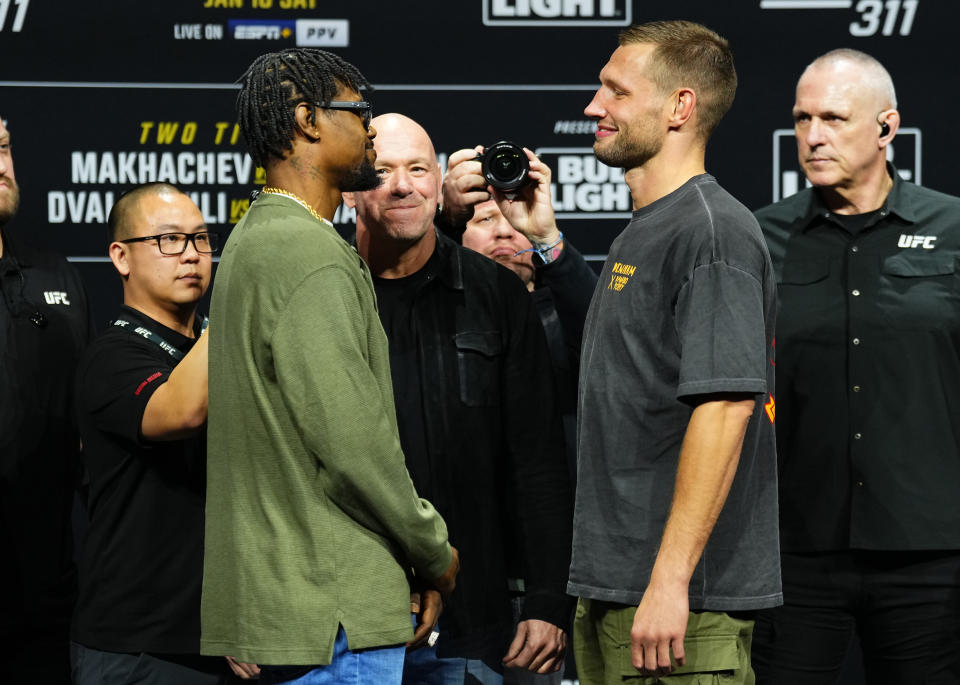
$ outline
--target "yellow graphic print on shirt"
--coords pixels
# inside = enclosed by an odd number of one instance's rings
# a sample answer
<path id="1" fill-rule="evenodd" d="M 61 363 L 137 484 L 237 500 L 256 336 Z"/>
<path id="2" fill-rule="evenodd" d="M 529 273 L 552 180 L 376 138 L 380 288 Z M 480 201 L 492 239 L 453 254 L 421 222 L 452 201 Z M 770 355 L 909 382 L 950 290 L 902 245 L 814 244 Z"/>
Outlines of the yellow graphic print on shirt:
<path id="1" fill-rule="evenodd" d="M 626 285 L 635 272 L 636 266 L 615 262 L 612 268 L 611 279 L 606 289 L 617 292 L 621 291 Z"/>

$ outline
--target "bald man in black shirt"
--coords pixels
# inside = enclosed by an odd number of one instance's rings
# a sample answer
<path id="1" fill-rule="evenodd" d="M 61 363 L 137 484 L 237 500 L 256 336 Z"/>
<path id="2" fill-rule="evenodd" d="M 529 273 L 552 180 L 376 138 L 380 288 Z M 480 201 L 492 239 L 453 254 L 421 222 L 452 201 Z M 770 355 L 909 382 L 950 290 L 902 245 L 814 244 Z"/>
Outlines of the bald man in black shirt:
<path id="1" fill-rule="evenodd" d="M 904 181 L 886 158 L 900 122 L 892 80 L 882 65 L 866 53 L 838 49 L 815 60 L 800 77 L 793 111 L 800 163 L 813 187 L 757 212 L 777 274 L 780 309 L 777 322 L 777 435 L 780 466 L 780 508 L 784 606 L 761 614 L 754 634 L 754 661 L 758 683 L 835 683 L 854 632 L 860 636 L 868 683 L 960 683 L 960 453 L 960 290 L 956 274 L 960 256 L 960 200 Z"/>

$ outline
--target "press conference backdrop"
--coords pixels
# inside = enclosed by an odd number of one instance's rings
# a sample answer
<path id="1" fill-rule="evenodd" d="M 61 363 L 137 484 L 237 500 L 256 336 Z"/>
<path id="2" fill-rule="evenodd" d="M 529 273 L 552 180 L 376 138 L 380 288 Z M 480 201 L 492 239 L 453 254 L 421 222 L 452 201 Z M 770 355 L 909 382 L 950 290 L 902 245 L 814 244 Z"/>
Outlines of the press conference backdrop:
<path id="1" fill-rule="evenodd" d="M 0 112 L 12 133 L 23 206 L 12 226 L 18 233 L 66 255 L 78 265 L 92 295 L 97 320 L 102 326 L 120 301 L 120 286 L 106 257 L 105 217 L 118 194 L 135 183 L 156 180 L 172 181 L 194 195 L 209 225 L 226 234 L 247 209 L 250 191 L 264 182 L 244 152 L 234 118 L 235 81 L 256 55 L 284 47 L 311 46 L 332 50 L 357 65 L 378 88 L 372 98 L 377 112 L 399 111 L 419 120 L 432 135 L 443 161 L 454 150 L 507 138 L 535 149 L 553 169 L 555 205 L 563 232 L 598 265 L 630 214 L 630 198 L 621 172 L 597 163 L 590 152 L 593 127 L 582 114 L 620 29 L 631 23 L 678 17 L 703 22 L 731 40 L 741 81 L 735 104 L 708 145 L 707 169 L 744 204 L 754 209 L 796 191 L 805 182 L 796 161 L 790 113 L 796 79 L 810 59 L 834 47 L 855 47 L 878 57 L 889 69 L 897 86 L 904 127 L 893 145 L 894 162 L 907 178 L 940 190 L 960 195 L 960 176 L 956 172 L 956 96 L 952 79 L 960 4 L 938 0 L 397 0 L 97 0 L 0 0 Z M 348 233 L 354 217 L 342 210 L 336 221 Z"/>
<path id="2" fill-rule="evenodd" d="M 598 265 L 630 213 L 630 197 L 621 172 L 598 163 L 590 153 L 593 125 L 582 115 L 622 26 L 655 19 L 684 18 L 703 22 L 731 40 L 741 80 L 735 104 L 708 146 L 708 170 L 749 207 L 755 208 L 796 191 L 805 182 L 797 164 L 790 116 L 795 80 L 810 59 L 834 47 L 851 46 L 872 53 L 888 66 L 897 85 L 904 125 L 893 146 L 896 164 L 908 178 L 947 192 L 960 193 L 960 182 L 951 164 L 955 126 L 948 74 L 960 5 L 930 0 L 443 0 L 357 2 L 344 0 L 104 0 L 0 0 L 0 111 L 14 137 L 17 174 L 22 188 L 22 208 L 12 228 L 76 262 L 91 292 L 98 321 L 108 318 L 120 299 L 119 285 L 105 256 L 105 219 L 117 195 L 136 182 L 170 180 L 193 194 L 209 225 L 226 234 L 246 211 L 250 191 L 263 181 L 244 151 L 234 119 L 235 81 L 256 55 L 287 46 L 315 46 L 334 51 L 357 65 L 378 88 L 372 98 L 377 112 L 399 111 L 419 120 L 432 135 L 443 160 L 456 149 L 508 139 L 533 148 L 553 168 L 555 205 L 563 232 Z M 341 209 L 336 222 L 349 233 L 353 215 Z"/>

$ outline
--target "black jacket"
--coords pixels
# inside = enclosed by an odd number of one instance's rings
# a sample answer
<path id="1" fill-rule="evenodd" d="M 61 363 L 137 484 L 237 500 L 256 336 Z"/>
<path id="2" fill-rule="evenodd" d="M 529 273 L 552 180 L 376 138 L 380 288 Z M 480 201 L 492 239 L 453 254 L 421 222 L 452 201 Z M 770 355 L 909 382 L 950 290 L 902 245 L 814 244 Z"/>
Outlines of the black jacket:
<path id="1" fill-rule="evenodd" d="M 550 355 L 531 299 L 516 274 L 438 233 L 436 277 L 426 281 L 415 296 L 414 313 L 428 458 L 432 466 L 430 491 L 419 493 L 434 504 L 448 524 L 451 543 L 460 550 L 462 569 L 441 620 L 448 635 L 439 642 L 443 653 L 478 657 L 508 631 L 512 620 L 507 579 L 521 572 L 526 584 L 525 618 L 540 619 L 566 627 L 572 604 L 565 592 L 569 563 L 572 525 L 572 498 L 565 463 L 562 428 L 556 407 Z"/>
<path id="2" fill-rule="evenodd" d="M 72 381 L 78 358 L 92 331 L 84 289 L 77 273 L 62 257 L 30 248 L 3 231 L 3 255 L 0 259 L 0 458 L 0 546 L 5 552 L 0 572 L 0 635 L 5 639 L 37 632 L 52 636 L 62 635 L 64 645 L 76 588 L 76 573 L 72 559 L 71 510 L 79 472 L 80 442 L 73 411 Z"/>
<path id="3" fill-rule="evenodd" d="M 599 277 L 574 247 L 568 242 L 556 261 L 536 268 L 535 288 L 532 296 L 545 333 L 552 361 L 558 407 L 562 417 L 569 473 L 574 485 L 576 476 L 576 419 L 580 357 L 585 318 Z"/>

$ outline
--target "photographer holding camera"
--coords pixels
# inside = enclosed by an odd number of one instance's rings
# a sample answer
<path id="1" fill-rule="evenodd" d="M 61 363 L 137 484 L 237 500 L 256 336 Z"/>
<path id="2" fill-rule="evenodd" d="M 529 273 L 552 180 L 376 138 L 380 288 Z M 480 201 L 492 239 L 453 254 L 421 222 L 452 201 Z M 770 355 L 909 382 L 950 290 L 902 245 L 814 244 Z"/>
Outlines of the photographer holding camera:
<path id="1" fill-rule="evenodd" d="M 547 346 L 532 303 L 522 283 L 508 270 L 460 246 L 434 228 L 442 178 L 432 142 L 423 127 L 401 114 L 388 114 L 375 118 L 376 169 L 384 184 L 375 190 L 344 194 L 345 202 L 357 210 L 357 250 L 371 268 L 381 319 L 388 337 L 401 443 L 417 491 L 432 501 L 444 518 L 465 562 L 456 589 L 439 621 L 439 642 L 407 653 L 404 682 L 501 682 L 504 665 L 548 674 L 562 667 L 571 602 L 564 592 L 571 538 L 572 502 Z M 523 567 L 528 601 L 514 635 L 508 580 L 515 550 Z M 420 609 L 439 599 L 424 592 Z"/>
<path id="2" fill-rule="evenodd" d="M 463 245 L 501 263 L 516 272 L 531 293 L 547 338 L 557 391 L 557 399 L 562 417 L 571 479 L 576 475 L 576 406 L 581 342 L 587 310 L 597 282 L 597 275 L 558 229 L 551 200 L 551 170 L 531 151 L 506 141 L 484 148 L 463 149 L 451 154 L 443 184 L 443 208 L 442 227 L 453 236 L 460 237 Z"/>

